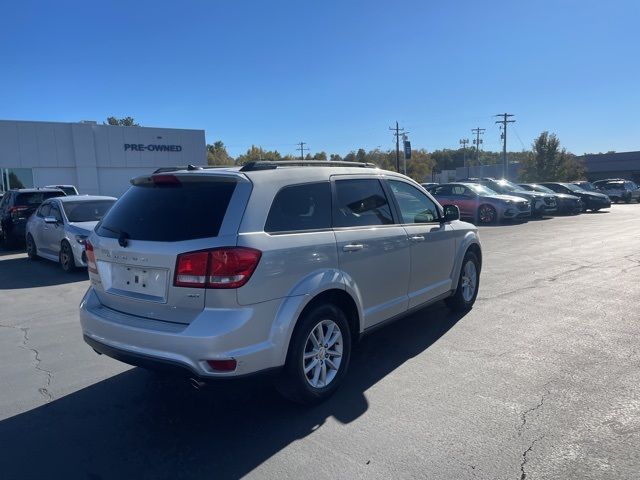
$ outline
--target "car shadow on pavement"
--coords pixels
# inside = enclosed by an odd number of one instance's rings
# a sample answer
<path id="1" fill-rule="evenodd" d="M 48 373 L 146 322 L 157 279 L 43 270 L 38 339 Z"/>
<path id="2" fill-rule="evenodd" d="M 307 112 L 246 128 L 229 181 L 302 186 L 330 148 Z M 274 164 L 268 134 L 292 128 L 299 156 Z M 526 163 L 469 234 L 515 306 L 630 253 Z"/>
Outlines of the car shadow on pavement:
<path id="1" fill-rule="evenodd" d="M 79 282 L 88 280 L 88 276 L 86 270 L 80 269 L 71 273 L 64 273 L 56 263 L 45 260 L 32 261 L 25 256 L 14 258 L 0 259 L 0 290 L 22 289 L 27 288 L 33 288 Z"/>
<path id="2" fill-rule="evenodd" d="M 332 417 L 344 424 L 355 421 L 369 409 L 366 391 L 410 359 L 422 353 L 457 323 L 463 315 L 452 314 L 440 302 L 365 337 L 355 349 L 346 381 L 336 394 L 323 404 L 308 408 L 292 404 L 282 399 L 267 382 L 214 385 L 197 391 L 182 381 L 164 378 L 138 368 L 134 368 L 37 408 L 0 422 L 0 469 L 4 478 L 88 478 L 92 479 L 153 478 L 241 478 L 291 444 L 310 435 Z M 305 465 L 305 458 L 292 459 L 293 464 Z"/>

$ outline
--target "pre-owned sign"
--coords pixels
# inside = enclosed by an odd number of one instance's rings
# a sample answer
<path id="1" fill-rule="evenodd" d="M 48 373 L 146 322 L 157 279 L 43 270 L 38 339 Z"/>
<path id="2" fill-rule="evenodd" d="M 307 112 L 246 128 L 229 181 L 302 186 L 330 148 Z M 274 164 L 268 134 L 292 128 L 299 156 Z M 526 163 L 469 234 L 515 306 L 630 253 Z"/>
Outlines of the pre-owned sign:
<path id="1" fill-rule="evenodd" d="M 137 151 L 170 152 L 178 152 L 182 151 L 182 145 L 163 145 L 151 144 L 147 145 L 143 144 L 124 144 L 124 151 Z"/>

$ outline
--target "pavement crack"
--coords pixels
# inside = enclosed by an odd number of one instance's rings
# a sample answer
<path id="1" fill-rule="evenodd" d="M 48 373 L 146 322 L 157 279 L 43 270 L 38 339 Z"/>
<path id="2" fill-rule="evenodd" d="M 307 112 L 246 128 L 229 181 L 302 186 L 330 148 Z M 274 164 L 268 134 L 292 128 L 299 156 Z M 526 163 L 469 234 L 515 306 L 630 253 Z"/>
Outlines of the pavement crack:
<path id="1" fill-rule="evenodd" d="M 525 469 L 525 465 L 527 464 L 528 460 L 527 455 L 532 451 L 535 444 L 544 438 L 544 435 L 534 439 L 527 449 L 523 452 L 522 456 L 522 460 L 520 466 L 520 475 L 519 480 L 526 480 L 527 476 Z"/>
<path id="2" fill-rule="evenodd" d="M 39 351 L 29 345 L 29 327 L 23 327 L 4 325 L 0 324 L 0 327 L 13 329 L 21 331 L 23 336 L 22 344 L 18 346 L 22 349 L 33 353 L 35 360 L 34 368 L 46 376 L 46 381 L 44 386 L 38 388 L 38 391 L 45 401 L 47 403 L 53 400 L 53 396 L 49 390 L 52 382 L 53 373 L 52 372 L 41 367 L 41 360 Z"/>
<path id="3" fill-rule="evenodd" d="M 521 435 L 526 427 L 527 421 L 527 416 L 536 411 L 544 405 L 545 399 L 550 393 L 547 387 L 548 386 L 544 386 L 545 391 L 542 395 L 539 402 L 534 406 L 528 409 L 521 413 L 520 418 L 521 416 L 521 423 L 517 430 L 519 435 Z"/>

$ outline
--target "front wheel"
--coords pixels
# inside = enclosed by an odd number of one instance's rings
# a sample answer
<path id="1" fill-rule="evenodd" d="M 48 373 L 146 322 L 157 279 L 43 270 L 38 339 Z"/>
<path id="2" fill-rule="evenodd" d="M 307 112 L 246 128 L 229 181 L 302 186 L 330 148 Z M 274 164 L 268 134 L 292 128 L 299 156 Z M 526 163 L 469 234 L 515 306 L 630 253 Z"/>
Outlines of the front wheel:
<path id="1" fill-rule="evenodd" d="M 453 295 L 445 300 L 445 302 L 449 308 L 455 311 L 466 311 L 471 309 L 477 297 L 480 277 L 480 264 L 477 256 L 472 251 L 467 251 L 463 260 L 456 291 Z"/>
<path id="2" fill-rule="evenodd" d="M 76 267 L 73 252 L 71 247 L 67 241 L 62 241 L 61 248 L 59 256 L 59 262 L 61 267 L 64 272 L 69 273 L 75 271 Z"/>
<path id="3" fill-rule="evenodd" d="M 490 224 L 494 223 L 497 219 L 497 214 L 496 210 L 493 206 L 489 205 L 481 205 L 478 209 L 478 219 L 480 223 L 485 224 Z"/>
<path id="4" fill-rule="evenodd" d="M 301 317 L 292 337 L 284 370 L 276 385 L 281 394 L 292 401 L 303 404 L 315 404 L 324 401 L 338 388 L 344 377 L 350 360 L 351 346 L 351 336 L 348 323 L 343 311 L 331 304 L 322 304 L 313 308 Z"/>

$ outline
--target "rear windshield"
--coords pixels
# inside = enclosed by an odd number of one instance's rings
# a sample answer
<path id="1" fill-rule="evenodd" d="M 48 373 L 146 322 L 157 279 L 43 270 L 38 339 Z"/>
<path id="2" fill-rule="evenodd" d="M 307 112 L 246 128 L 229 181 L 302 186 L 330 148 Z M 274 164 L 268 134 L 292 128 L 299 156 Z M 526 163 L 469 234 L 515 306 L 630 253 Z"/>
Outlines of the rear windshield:
<path id="1" fill-rule="evenodd" d="M 69 222 L 83 222 L 100 221 L 114 204 L 115 200 L 98 200 L 96 201 L 66 202 L 62 202 L 64 210 Z"/>
<path id="2" fill-rule="evenodd" d="M 19 193 L 16 198 L 15 205 L 39 206 L 44 200 L 55 197 L 64 196 L 64 192 L 31 192 L 29 193 Z"/>
<path id="3" fill-rule="evenodd" d="M 170 242 L 217 236 L 237 183 L 229 181 L 185 182 L 179 185 L 142 185 L 132 186 L 113 206 L 96 229 L 97 235 L 113 238 L 122 237 L 138 240 Z"/>

